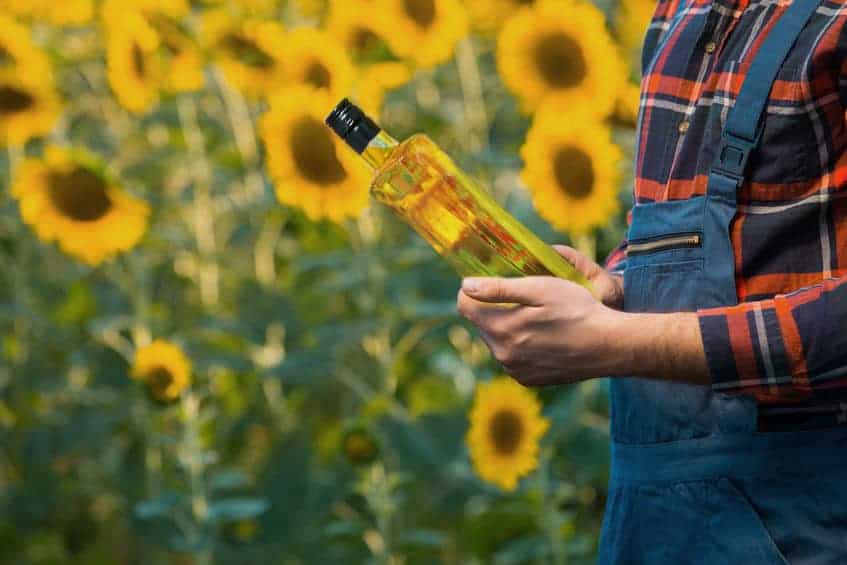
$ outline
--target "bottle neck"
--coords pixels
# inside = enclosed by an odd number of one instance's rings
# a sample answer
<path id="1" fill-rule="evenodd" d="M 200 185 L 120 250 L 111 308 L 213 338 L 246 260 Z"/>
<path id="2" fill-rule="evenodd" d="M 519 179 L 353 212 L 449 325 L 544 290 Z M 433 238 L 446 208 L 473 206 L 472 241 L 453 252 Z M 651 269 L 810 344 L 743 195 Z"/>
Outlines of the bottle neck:
<path id="1" fill-rule="evenodd" d="M 361 153 L 362 158 L 369 164 L 372 169 L 376 170 L 383 164 L 393 150 L 398 145 L 398 141 L 392 137 L 383 130 L 380 130 L 378 134 L 372 139 Z"/>

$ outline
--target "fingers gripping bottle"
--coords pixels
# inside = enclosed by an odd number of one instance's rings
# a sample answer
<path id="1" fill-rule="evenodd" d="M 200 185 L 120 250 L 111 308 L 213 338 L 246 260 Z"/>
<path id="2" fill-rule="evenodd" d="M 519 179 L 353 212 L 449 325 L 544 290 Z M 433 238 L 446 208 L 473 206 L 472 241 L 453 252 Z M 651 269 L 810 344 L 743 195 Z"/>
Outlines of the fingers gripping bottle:
<path id="1" fill-rule="evenodd" d="M 374 198 L 391 208 L 416 231 L 463 276 L 495 276 L 512 277 L 536 275 L 556 276 L 588 286 L 588 282 L 566 261 L 499 205 L 486 191 L 459 169 L 447 155 L 426 135 L 416 134 L 400 143 L 383 131 L 355 105 L 344 98 L 326 118 L 327 125 L 367 162 L 375 174 L 369 191 Z"/>

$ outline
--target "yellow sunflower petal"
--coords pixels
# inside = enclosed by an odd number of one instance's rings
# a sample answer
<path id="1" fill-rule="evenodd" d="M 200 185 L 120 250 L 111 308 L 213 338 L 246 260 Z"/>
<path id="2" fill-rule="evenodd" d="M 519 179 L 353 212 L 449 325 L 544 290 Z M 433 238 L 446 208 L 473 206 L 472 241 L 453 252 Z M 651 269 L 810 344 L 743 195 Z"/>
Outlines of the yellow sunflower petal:
<path id="1" fill-rule="evenodd" d="M 285 43 L 286 60 L 285 73 L 288 81 L 306 84 L 316 89 L 327 92 L 332 100 L 339 100 L 349 94 L 353 82 L 354 70 L 342 44 L 329 34 L 318 29 L 303 28 L 291 31 Z"/>
<path id="2" fill-rule="evenodd" d="M 658 3 L 654 0 L 622 0 L 615 15 L 614 26 L 615 34 L 623 49 L 627 51 L 639 51 L 649 24 Z"/>
<path id="3" fill-rule="evenodd" d="M 518 10 L 521 8 L 534 3 L 534 1 L 520 0 L 465 0 L 464 4 L 467 8 L 470 15 L 473 26 L 484 34 L 490 34 L 495 32 L 501 28 L 504 22 Z"/>
<path id="4" fill-rule="evenodd" d="M 0 144 L 23 145 L 29 139 L 47 134 L 52 128 L 60 114 L 60 104 L 52 85 L 39 80 L 33 81 L 26 80 L 26 75 L 15 68 L 0 69 Z"/>
<path id="5" fill-rule="evenodd" d="M 278 199 L 282 203 L 301 208 L 313 220 L 325 218 L 338 222 L 345 218 L 358 216 L 368 203 L 369 176 L 365 167 L 352 152 L 337 139 L 323 121 L 334 103 L 325 93 L 303 85 L 296 85 L 280 90 L 270 101 L 270 108 L 260 121 L 260 132 L 267 151 L 267 168 L 274 182 Z"/>
<path id="6" fill-rule="evenodd" d="M 478 385 L 470 415 L 470 426 L 466 438 L 474 468 L 482 479 L 497 485 L 506 490 L 513 490 L 517 485 L 519 478 L 528 474 L 536 468 L 540 440 L 549 426 L 549 422 L 541 416 L 541 405 L 532 391 L 522 386 L 509 377 L 502 377 Z"/>
<path id="7" fill-rule="evenodd" d="M 52 84 L 52 73 L 47 55 L 32 42 L 28 29 L 10 17 L 0 12 L 0 69 L 16 68 L 27 70 L 18 77 L 29 85 L 37 84 L 48 85 Z"/>
<path id="8" fill-rule="evenodd" d="M 16 172 L 11 194 L 19 201 L 23 221 L 31 226 L 41 240 L 47 242 L 55 241 L 64 252 L 90 265 L 96 265 L 118 253 L 129 249 L 136 245 L 146 230 L 149 207 L 146 203 L 125 192 L 105 178 L 85 161 L 69 151 L 50 146 L 44 159 L 26 159 Z"/>
<path id="9" fill-rule="evenodd" d="M 589 119 L 585 120 L 565 119 L 554 109 L 545 108 L 537 113 L 520 153 L 525 163 L 521 177 L 531 193 L 534 206 L 540 215 L 556 228 L 578 234 L 606 224 L 619 209 L 618 192 L 620 149 L 612 142 L 610 129 L 601 122 Z"/>
<path id="10" fill-rule="evenodd" d="M 379 116 L 382 108 L 384 98 L 388 91 L 398 88 L 411 80 L 412 73 L 406 64 L 395 62 L 371 64 L 360 72 L 357 78 L 354 98 L 359 106 L 368 114 L 374 116 Z"/>
<path id="11" fill-rule="evenodd" d="M 544 100 L 555 100 L 565 109 L 573 105 L 590 101 L 590 106 L 598 116 L 605 117 L 611 112 L 618 92 L 626 74 L 624 66 L 614 54 L 616 48 L 606 28 L 603 14 L 594 5 L 578 0 L 541 0 L 535 6 L 521 10 L 506 23 L 498 37 L 497 66 L 505 84 L 521 101 L 521 107 L 528 112 L 534 111 Z"/>
<path id="12" fill-rule="evenodd" d="M 106 48 L 108 81 L 120 104 L 131 111 L 140 113 L 146 111 L 157 102 L 164 71 L 159 51 L 160 43 L 158 35 L 139 11 L 122 8 L 121 0 L 107 0 L 103 7 L 103 15 L 107 33 L 107 43 Z"/>
<path id="13" fill-rule="evenodd" d="M 277 22 L 254 19 L 236 19 L 227 10 L 220 9 L 207 12 L 202 19 L 202 43 L 213 59 L 223 72 L 228 82 L 247 96 L 258 97 L 282 85 L 285 81 L 284 68 L 288 58 L 285 49 L 285 29 Z"/>
<path id="14" fill-rule="evenodd" d="M 380 17 L 375 19 L 372 8 L 373 0 L 331 0 L 326 26 L 327 33 L 333 37 L 343 45 L 345 51 L 356 63 L 367 62 L 375 62 L 384 58 L 388 51 L 387 40 L 388 29 L 381 25 Z"/>
<path id="15" fill-rule="evenodd" d="M 64 0 L 57 2 L 50 0 L 0 0 L 0 9 L 5 10 L 19 17 L 50 23 L 56 26 L 85 24 L 91 20 L 94 14 L 94 0 Z"/>
<path id="16" fill-rule="evenodd" d="M 440 64 L 451 57 L 457 43 L 468 35 L 469 29 L 469 21 L 463 5 L 456 0 L 381 0 L 376 12 L 382 20 L 382 25 L 391 32 L 386 38 L 393 52 L 401 57 L 407 58 L 421 68 L 427 68 Z"/>
<path id="17" fill-rule="evenodd" d="M 172 401 L 179 397 L 183 390 L 190 385 L 191 364 L 181 348 L 174 344 L 165 340 L 157 339 L 148 345 L 140 348 L 136 352 L 130 374 L 132 378 L 142 381 L 146 384 L 152 396 L 159 401 L 167 402 Z"/>

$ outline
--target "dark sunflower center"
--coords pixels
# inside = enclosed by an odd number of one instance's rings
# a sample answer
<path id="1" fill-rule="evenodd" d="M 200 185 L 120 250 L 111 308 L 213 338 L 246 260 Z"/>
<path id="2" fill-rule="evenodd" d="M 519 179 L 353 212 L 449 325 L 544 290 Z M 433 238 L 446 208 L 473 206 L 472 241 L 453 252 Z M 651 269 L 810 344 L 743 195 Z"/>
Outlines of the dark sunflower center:
<path id="1" fill-rule="evenodd" d="M 536 43 L 534 53 L 536 67 L 543 80 L 555 88 L 564 88 L 576 86 L 583 80 L 586 74 L 586 63 L 581 49 L 578 43 L 566 33 L 554 33 L 543 37 Z"/>
<path id="2" fill-rule="evenodd" d="M 138 77 L 143 79 L 146 75 L 146 64 L 143 51 L 137 43 L 133 43 L 132 48 L 132 58 L 133 70 Z"/>
<path id="3" fill-rule="evenodd" d="M 354 461 L 366 461 L 374 457 L 376 453 L 376 446 L 372 440 L 367 435 L 359 433 L 355 433 L 350 435 L 346 438 L 345 445 L 345 451 L 348 457 Z"/>
<path id="4" fill-rule="evenodd" d="M 8 85 L 0 85 L 0 114 L 12 114 L 26 110 L 35 104 L 35 98 L 30 94 L 24 90 Z"/>
<path id="5" fill-rule="evenodd" d="M 337 157 L 335 144 L 330 136 L 330 130 L 325 127 L 323 123 L 311 117 L 303 117 L 294 126 L 291 133 L 290 143 L 295 164 L 301 176 L 310 181 L 319 184 L 334 184 L 343 181 L 347 176 L 345 169 Z"/>
<path id="6" fill-rule="evenodd" d="M 573 199 L 582 199 L 588 197 L 593 190 L 595 178 L 592 161 L 586 153 L 577 147 L 569 146 L 563 146 L 556 151 L 553 165 L 556 181 L 560 189 Z"/>
<path id="7" fill-rule="evenodd" d="M 2 45 L 0 45 L 0 64 L 9 64 L 14 62 L 14 58 L 10 52 Z"/>
<path id="8" fill-rule="evenodd" d="M 355 52 L 360 53 L 374 50 L 379 45 L 380 41 L 379 37 L 371 30 L 364 27 L 356 28 L 352 35 L 351 42 L 351 46 Z"/>
<path id="9" fill-rule="evenodd" d="M 151 22 L 162 39 L 165 48 L 171 55 L 178 55 L 182 50 L 182 45 L 186 39 L 186 33 L 177 22 L 165 16 L 158 14 L 150 16 Z"/>
<path id="10" fill-rule="evenodd" d="M 507 455 L 513 453 L 518 447 L 524 434 L 524 430 L 522 421 L 516 413 L 510 410 L 502 410 L 495 414 L 490 425 L 490 436 L 497 452 L 502 455 Z"/>
<path id="11" fill-rule="evenodd" d="M 330 86 L 331 82 L 331 75 L 327 68 L 322 64 L 318 62 L 313 62 L 307 67 L 304 78 L 306 82 L 317 88 L 325 88 Z"/>
<path id="12" fill-rule="evenodd" d="M 159 366 L 161 367 L 156 367 L 146 374 L 145 380 L 152 390 L 159 394 L 163 394 L 173 383 L 175 379 L 172 373 L 167 368 Z"/>
<path id="13" fill-rule="evenodd" d="M 225 49 L 229 51 L 232 55 L 245 65 L 257 68 L 265 69 L 274 66 L 274 59 L 262 49 L 252 40 L 241 35 L 235 34 L 231 34 L 224 37 L 221 43 Z"/>
<path id="14" fill-rule="evenodd" d="M 50 201 L 65 216 L 78 221 L 94 221 L 102 217 L 110 210 L 112 203 L 107 191 L 107 185 L 99 176 L 84 168 L 79 167 L 67 172 L 52 171 L 47 174 L 47 190 Z"/>
<path id="15" fill-rule="evenodd" d="M 406 13 L 413 21 L 421 27 L 427 28 L 434 22 L 436 14 L 434 0 L 404 0 L 403 6 Z"/>

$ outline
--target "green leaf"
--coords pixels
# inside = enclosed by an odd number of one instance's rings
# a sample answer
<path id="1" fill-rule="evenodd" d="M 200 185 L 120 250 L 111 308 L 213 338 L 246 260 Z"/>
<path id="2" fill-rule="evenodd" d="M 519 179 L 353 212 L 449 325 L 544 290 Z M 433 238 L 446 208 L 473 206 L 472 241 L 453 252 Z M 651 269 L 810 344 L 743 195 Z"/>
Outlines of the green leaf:
<path id="1" fill-rule="evenodd" d="M 215 473 L 210 479 L 210 488 L 214 491 L 219 491 L 232 490 L 246 487 L 249 483 L 247 475 L 242 471 L 234 469 L 224 470 Z"/>
<path id="2" fill-rule="evenodd" d="M 233 498 L 214 502 L 210 505 L 209 512 L 209 519 L 215 522 L 222 522 L 235 521 L 253 518 L 260 515 L 266 511 L 270 506 L 267 500 L 260 498 L 252 498 L 245 497 L 241 498 Z"/>
<path id="3" fill-rule="evenodd" d="M 429 548 L 434 549 L 442 547 L 445 543 L 447 536 L 443 533 L 438 531 L 425 529 L 417 529 L 404 532 L 397 538 L 400 545 L 421 548 Z"/>
<path id="4" fill-rule="evenodd" d="M 178 504 L 180 500 L 180 496 L 174 492 L 166 492 L 155 498 L 140 502 L 136 505 L 134 510 L 137 517 L 143 520 L 148 520 L 154 518 L 159 518 L 167 516 Z"/>

